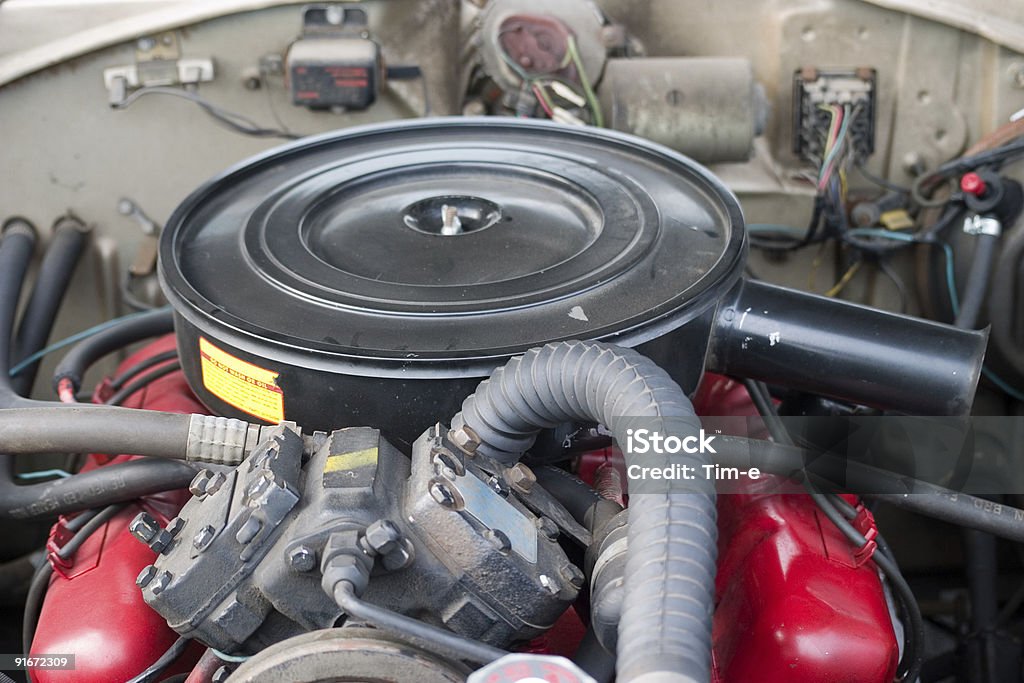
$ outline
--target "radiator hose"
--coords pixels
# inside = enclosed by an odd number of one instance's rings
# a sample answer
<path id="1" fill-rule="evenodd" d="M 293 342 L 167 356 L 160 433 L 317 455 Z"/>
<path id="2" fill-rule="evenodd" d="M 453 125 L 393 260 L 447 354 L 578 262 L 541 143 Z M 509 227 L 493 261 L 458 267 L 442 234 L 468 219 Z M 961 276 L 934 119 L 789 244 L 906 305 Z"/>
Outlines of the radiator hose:
<path id="1" fill-rule="evenodd" d="M 628 683 L 707 683 L 710 679 L 711 634 L 717 534 L 714 484 L 700 475 L 694 479 L 646 485 L 631 479 L 624 608 L 618 625 L 617 680 Z M 698 435 L 701 425 L 687 396 L 663 369 L 635 351 L 597 342 L 570 341 L 550 344 L 512 359 L 480 384 L 451 422 L 456 441 L 472 440 L 470 448 L 511 465 L 531 446 L 539 430 L 573 420 L 596 421 L 608 427 L 622 448 L 632 428 L 660 429 L 679 438 Z M 711 461 L 706 454 L 672 454 L 670 463 L 700 468 Z M 626 465 L 657 466 L 670 462 L 667 458 L 633 455 L 625 448 Z"/>

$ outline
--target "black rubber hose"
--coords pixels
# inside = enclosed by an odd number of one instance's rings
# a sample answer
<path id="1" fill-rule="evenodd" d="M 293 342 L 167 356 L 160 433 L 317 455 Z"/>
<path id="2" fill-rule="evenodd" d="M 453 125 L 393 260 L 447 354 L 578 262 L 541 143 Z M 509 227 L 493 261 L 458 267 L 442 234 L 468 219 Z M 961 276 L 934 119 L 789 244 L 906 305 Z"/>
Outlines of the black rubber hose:
<path id="1" fill-rule="evenodd" d="M 960 301 L 960 307 L 954 323 L 956 327 L 963 329 L 976 329 L 985 301 L 999 243 L 999 237 L 995 235 L 980 234 L 975 237 L 975 250 L 966 285 Z"/>
<path id="2" fill-rule="evenodd" d="M 964 551 L 970 610 L 971 637 L 967 644 L 967 661 L 972 673 L 971 679 L 984 683 L 996 683 L 995 676 L 998 668 L 994 659 L 995 652 L 993 639 L 998 611 L 997 581 L 998 575 L 998 550 L 995 536 L 972 529 L 966 529 L 963 534 Z"/>
<path id="3" fill-rule="evenodd" d="M 614 680 L 616 660 L 614 656 L 602 647 L 592 627 L 588 628 L 573 658 L 574 663 L 599 683 L 610 683 Z"/>
<path id="4" fill-rule="evenodd" d="M 452 421 L 453 434 L 480 438 L 477 450 L 510 464 L 530 447 L 540 429 L 575 420 L 597 421 L 608 427 L 621 446 L 627 443 L 629 426 L 641 426 L 679 437 L 698 435 L 701 425 L 687 396 L 663 369 L 635 351 L 597 342 L 571 341 L 551 344 L 527 352 L 494 371 L 465 402 Z M 710 681 L 711 636 L 717 533 L 714 483 L 709 479 L 699 477 L 654 491 L 631 491 L 624 605 L 618 628 L 617 679 L 623 683 L 647 679 L 670 683 Z M 672 462 L 700 468 L 710 462 L 705 454 L 672 454 Z M 641 459 L 626 450 L 627 467 Z M 663 458 L 644 456 L 646 466 Z M 668 428 L 658 427 L 658 423 L 671 423 Z"/>
<path id="5" fill-rule="evenodd" d="M 17 363 L 43 348 L 49 337 L 72 276 L 87 243 L 87 229 L 78 219 L 67 217 L 58 222 L 39 268 L 35 284 L 24 310 L 15 339 L 12 362 Z M 13 388 L 18 394 L 27 395 L 31 392 L 40 364 L 36 362 L 23 369 L 12 381 Z"/>
<path id="6" fill-rule="evenodd" d="M 745 469 L 756 467 L 762 471 L 783 476 L 799 476 L 807 463 L 814 463 L 809 469 L 822 481 L 842 483 L 843 488 L 897 507 L 956 525 L 981 530 L 1015 542 L 1024 542 L 1024 511 L 1007 505 L 995 505 L 984 499 L 878 468 L 834 456 L 824 455 L 797 447 L 791 447 L 767 441 L 717 434 L 714 444 L 716 449 L 715 462 L 723 466 Z"/>
<path id="7" fill-rule="evenodd" d="M 168 351 L 151 356 L 126 369 L 126 370 L 112 379 L 110 384 L 110 388 L 115 391 L 119 390 L 126 384 L 142 373 L 156 366 L 178 358 L 178 353 L 176 348 Z"/>
<path id="8" fill-rule="evenodd" d="M 179 362 L 175 361 L 152 370 L 119 389 L 105 401 L 105 405 L 116 406 L 120 406 L 130 397 L 134 394 L 146 388 L 148 385 L 157 380 L 180 370 L 181 366 Z"/>
<path id="9" fill-rule="evenodd" d="M 64 357 L 54 371 L 54 390 L 64 378 L 70 381 L 75 392 L 80 389 L 83 377 L 88 368 L 104 356 L 134 343 L 173 332 L 173 314 L 170 308 L 162 308 L 138 315 L 104 331 L 94 335 L 74 346 Z"/>
<path id="10" fill-rule="evenodd" d="M 590 508 L 601 499 L 597 492 L 579 478 L 557 467 L 548 465 L 534 468 L 538 484 L 543 488 L 563 506 L 579 524 L 586 526 L 586 515 Z"/>
<path id="11" fill-rule="evenodd" d="M 17 485 L 9 474 L 14 459 L 10 455 L 0 454 L 0 498 L 0 518 L 24 519 L 46 518 L 126 501 L 159 492 L 187 487 L 198 471 L 188 464 L 169 460 L 143 459 L 107 466 L 68 477 L 31 485 Z"/>
<path id="12" fill-rule="evenodd" d="M 13 356 L 12 341 L 14 322 L 22 287 L 35 246 L 36 235 L 31 225 L 18 219 L 13 219 L 6 223 L 0 239 L 0 408 L 13 404 L 21 398 L 14 389 L 9 375 L 10 361 Z"/>
<path id="13" fill-rule="evenodd" d="M 103 406 L 55 404 L 40 408 L 19 408 L 0 410 L 0 443 L 5 452 L 12 454 L 68 453 L 134 454 L 174 459 L 186 459 L 192 415 Z"/>
<path id="14" fill-rule="evenodd" d="M 127 683 L 153 683 L 169 667 L 184 654 L 189 645 L 191 640 L 183 636 L 177 639 L 165 653 L 158 658 L 159 659 L 142 672 L 130 679 Z"/>
<path id="15" fill-rule="evenodd" d="M 1020 268 L 1024 258 L 1024 225 L 1019 225 L 1006 240 L 993 277 L 991 294 L 988 300 L 988 318 L 991 325 L 991 340 L 1000 355 L 1012 365 L 1017 373 L 1024 374 L 1024 341 L 1018 341 L 1015 326 L 1018 322 L 1021 302 L 1017 295 L 1022 283 Z"/>
<path id="16" fill-rule="evenodd" d="M 342 580 L 335 585 L 333 597 L 338 605 L 349 617 L 366 622 L 380 629 L 406 638 L 418 645 L 432 651 L 443 651 L 446 655 L 478 663 L 489 663 L 507 655 L 506 651 L 459 635 L 364 601 L 356 595 L 353 585 L 348 581 Z"/>

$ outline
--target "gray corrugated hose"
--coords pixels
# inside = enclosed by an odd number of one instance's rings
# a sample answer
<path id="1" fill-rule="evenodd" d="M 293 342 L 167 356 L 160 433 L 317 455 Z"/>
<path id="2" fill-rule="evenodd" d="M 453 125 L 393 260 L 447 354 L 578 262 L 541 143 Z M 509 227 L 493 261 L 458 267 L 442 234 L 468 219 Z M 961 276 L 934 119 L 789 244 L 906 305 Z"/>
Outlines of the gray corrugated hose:
<path id="1" fill-rule="evenodd" d="M 631 479 L 624 609 L 618 626 L 618 681 L 633 683 L 706 683 L 710 678 L 711 629 L 717 534 L 714 484 L 708 478 L 699 478 L 654 486 Z M 510 465 L 531 446 L 539 430 L 572 420 L 598 421 L 610 429 L 621 447 L 627 443 L 627 430 L 642 426 L 680 437 L 697 435 L 701 426 L 689 399 L 665 371 L 635 351 L 597 342 L 570 341 L 550 344 L 513 359 L 492 373 L 465 402 L 452 421 L 453 433 L 476 438 L 480 443 L 476 450 Z M 673 464 L 700 467 L 711 462 L 707 455 L 640 456 L 626 452 L 626 464 L 646 467 Z"/>

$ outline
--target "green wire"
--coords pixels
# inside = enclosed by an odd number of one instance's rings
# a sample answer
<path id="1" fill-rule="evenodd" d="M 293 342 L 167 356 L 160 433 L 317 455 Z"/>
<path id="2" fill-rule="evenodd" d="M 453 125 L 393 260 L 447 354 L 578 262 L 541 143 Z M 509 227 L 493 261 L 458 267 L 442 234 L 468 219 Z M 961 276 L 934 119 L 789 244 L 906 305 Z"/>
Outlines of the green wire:
<path id="1" fill-rule="evenodd" d="M 48 346 L 29 356 L 10 369 L 9 376 L 14 377 L 47 355 L 73 344 L 102 332 L 122 322 L 152 313 L 152 311 L 144 311 L 142 312 L 134 313 L 110 320 L 77 333 Z M 163 308 L 170 310 L 169 306 Z"/>
<path id="2" fill-rule="evenodd" d="M 567 42 L 568 52 L 579 74 L 580 82 L 583 88 L 585 97 L 592 112 L 593 119 L 592 124 L 597 127 L 604 127 L 603 115 L 595 94 L 592 88 L 578 51 L 574 37 L 570 35 Z"/>

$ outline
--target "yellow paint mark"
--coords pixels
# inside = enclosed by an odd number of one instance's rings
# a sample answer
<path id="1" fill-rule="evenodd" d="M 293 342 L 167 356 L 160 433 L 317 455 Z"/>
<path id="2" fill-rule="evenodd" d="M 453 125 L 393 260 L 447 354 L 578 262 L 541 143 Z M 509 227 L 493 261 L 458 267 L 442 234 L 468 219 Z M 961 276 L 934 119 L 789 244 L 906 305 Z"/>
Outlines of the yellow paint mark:
<path id="1" fill-rule="evenodd" d="M 375 464 L 378 458 L 378 447 L 370 448 L 343 454 L 333 455 L 327 458 L 324 469 L 324 473 L 346 471 L 363 467 Z"/>

